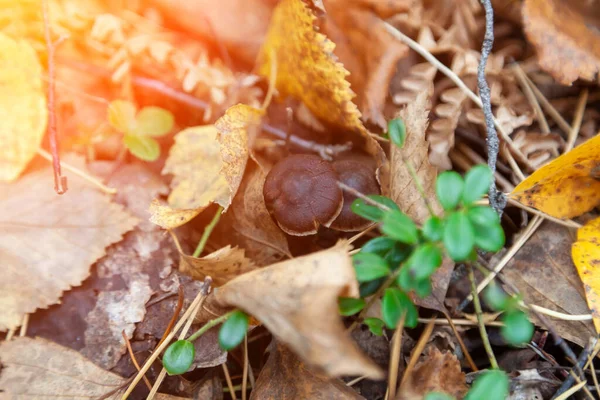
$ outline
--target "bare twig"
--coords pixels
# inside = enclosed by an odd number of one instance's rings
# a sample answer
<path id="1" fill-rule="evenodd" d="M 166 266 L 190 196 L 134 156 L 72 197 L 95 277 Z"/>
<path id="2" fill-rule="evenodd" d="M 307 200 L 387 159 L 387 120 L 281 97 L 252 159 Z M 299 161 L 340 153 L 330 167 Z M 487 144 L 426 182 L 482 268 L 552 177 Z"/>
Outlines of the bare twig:
<path id="1" fill-rule="evenodd" d="M 366 195 L 346 184 L 342 182 L 338 181 L 337 183 L 340 188 L 345 191 L 352 194 L 356 197 L 361 199 L 367 203 L 380 209 L 383 211 L 392 211 L 389 207 L 374 200 L 370 198 Z"/>
<path id="2" fill-rule="evenodd" d="M 348 151 L 352 148 L 352 143 L 350 142 L 343 144 L 335 144 L 329 145 L 317 143 L 309 140 L 304 139 L 295 135 L 289 134 L 283 130 L 267 124 L 263 123 L 262 128 L 264 131 L 277 137 L 282 140 L 287 141 L 288 139 L 290 143 L 302 148 L 319 154 L 323 159 L 330 160 L 335 156 L 341 153 Z"/>
<path id="3" fill-rule="evenodd" d="M 435 326 L 435 321 L 436 317 L 434 316 L 424 329 L 418 341 L 413 350 L 410 358 L 406 368 L 403 375 L 400 385 L 402 387 L 406 383 L 412 372 L 421 354 L 422 354 Z"/>
<path id="4" fill-rule="evenodd" d="M 183 285 L 180 284 L 178 288 L 178 301 L 175 310 L 171 319 L 165 330 L 163 335 L 156 347 L 160 346 L 162 343 L 170 333 L 178 318 L 184 302 L 184 294 Z"/>
<path id="5" fill-rule="evenodd" d="M 227 363 L 222 363 L 222 368 L 224 372 L 226 382 L 230 391 L 231 396 L 233 400 L 237 400 L 236 392 L 235 391 L 228 368 L 226 364 Z"/>
<path id="6" fill-rule="evenodd" d="M 126 334 L 124 329 L 123 331 L 122 329 L 122 335 L 126 345 L 129 354 L 133 364 L 139 373 L 140 367 L 137 361 L 134 353 L 131 346 L 129 339 Z M 150 382 L 146 376 L 144 374 L 143 379 L 147 387 L 150 391 L 152 390 L 152 386 Z"/>
<path id="7" fill-rule="evenodd" d="M 468 363 L 473 372 L 479 371 L 471 356 L 467 348 L 458 331 L 454 322 L 447 313 L 444 313 L 447 322 L 451 328 L 462 350 L 464 356 Z M 431 320 L 434 325 L 437 321 L 437 318 L 432 318 Z"/>
<path id="8" fill-rule="evenodd" d="M 494 38 L 494 20 L 493 7 L 490 0 L 481 0 L 485 11 L 485 30 L 477 76 L 478 85 L 487 132 L 488 165 L 494 174 L 496 170 L 497 157 L 499 152 L 499 139 L 494 124 L 494 118 L 491 106 L 490 90 L 485 77 L 485 70 L 488 58 L 493 46 Z M 493 180 L 489 189 L 489 194 L 490 204 L 497 213 L 501 215 L 506 204 L 506 199 L 502 192 L 497 189 Z"/>
<path id="9" fill-rule="evenodd" d="M 595 346 L 597 341 L 597 338 L 591 338 L 586 347 L 582 351 L 577 359 L 576 364 L 580 377 L 584 378 L 583 382 L 586 382 L 582 372 L 582 368 L 586 363 L 590 354 Z M 577 377 L 576 375 L 572 374 L 565 380 L 561 386 L 554 395 L 553 399 L 565 398 L 569 398 L 560 396 L 567 393 L 569 388 L 573 385 Z"/>
<path id="10" fill-rule="evenodd" d="M 247 389 L 247 382 L 249 365 L 248 346 L 248 335 L 246 334 L 244 338 L 244 360 L 243 367 L 242 390 L 242 400 L 246 400 L 247 394 L 246 395 Z"/>
<path id="11" fill-rule="evenodd" d="M 55 191 L 59 194 L 64 194 L 67 190 L 67 178 L 62 175 L 58 145 L 56 122 L 55 97 L 55 83 L 54 61 L 56 45 L 59 44 L 52 41 L 50 30 L 50 24 L 48 12 L 48 0 L 42 1 L 42 7 L 44 31 L 44 36 L 47 48 L 48 57 L 48 74 L 49 78 L 48 91 L 48 134 L 50 147 L 52 155 Z"/>
<path id="12" fill-rule="evenodd" d="M 400 360 L 401 347 L 404 323 L 406 314 L 403 314 L 397 325 L 392 341 L 392 348 L 390 354 L 390 358 L 388 378 L 388 394 L 387 398 L 391 400 L 395 399 L 397 384 L 398 372 Z"/>
<path id="13" fill-rule="evenodd" d="M 566 227 L 573 228 L 581 228 L 583 225 L 574 221 L 569 219 L 565 220 L 559 219 L 541 211 L 525 205 L 509 197 L 508 198 L 508 203 L 538 216 L 542 218 L 553 222 Z"/>
<path id="14" fill-rule="evenodd" d="M 472 267 L 467 264 L 469 279 L 470 280 L 474 306 L 476 312 L 479 329 L 483 344 L 487 354 L 490 361 L 490 364 L 493 369 L 498 369 L 499 367 L 492 349 L 486 329 L 484 323 L 482 315 L 482 309 L 479 298 L 477 290 L 475 278 Z"/>

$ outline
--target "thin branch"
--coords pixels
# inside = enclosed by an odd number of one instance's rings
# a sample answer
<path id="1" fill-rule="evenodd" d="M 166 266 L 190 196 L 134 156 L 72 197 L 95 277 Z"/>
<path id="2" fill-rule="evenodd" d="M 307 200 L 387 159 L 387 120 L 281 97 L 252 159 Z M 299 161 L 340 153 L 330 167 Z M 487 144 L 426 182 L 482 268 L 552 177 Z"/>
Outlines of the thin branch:
<path id="1" fill-rule="evenodd" d="M 246 395 L 247 389 L 247 382 L 249 365 L 248 344 L 248 337 L 247 333 L 244 337 L 244 357 L 243 368 L 242 391 L 242 400 L 246 400 L 247 394 Z"/>
<path id="2" fill-rule="evenodd" d="M 231 376 L 227 367 L 226 363 L 223 363 L 222 366 L 225 377 L 226 382 L 230 391 L 230 394 L 233 400 L 237 400 L 236 392 L 235 391 L 231 378 Z"/>
<path id="3" fill-rule="evenodd" d="M 370 198 L 366 195 L 346 184 L 342 182 L 338 181 L 337 183 L 339 188 L 353 195 L 358 198 L 362 199 L 366 203 L 376 207 L 383 211 L 392 211 L 389 207 L 374 200 Z"/>
<path id="4" fill-rule="evenodd" d="M 434 314 L 434 316 L 424 329 L 418 341 L 413 350 L 405 371 L 404 371 L 400 386 L 401 388 L 405 384 L 408 378 L 411 374 L 420 356 L 423 352 L 428 341 L 431 336 L 435 323 L 436 318 Z"/>
<path id="5" fill-rule="evenodd" d="M 490 0 L 481 0 L 485 11 L 485 33 L 482 45 L 480 61 L 478 67 L 477 80 L 487 132 L 486 143 L 487 141 L 488 165 L 492 172 L 495 173 L 500 144 L 494 123 L 494 116 L 492 111 L 490 90 L 485 77 L 485 70 L 488 58 L 493 46 L 494 40 L 494 18 L 493 7 Z M 490 186 L 488 194 L 492 208 L 501 216 L 506 204 L 506 197 L 497 189 L 494 179 Z"/>
<path id="6" fill-rule="evenodd" d="M 469 279 L 471 283 L 471 288 L 473 299 L 473 301 L 477 317 L 478 325 L 483 344 L 487 354 L 490 361 L 490 364 L 493 369 L 498 369 L 499 367 L 492 349 L 487 333 L 483 319 L 482 313 L 482 309 L 477 290 L 476 285 L 475 277 L 471 266 L 467 264 Z"/>
<path id="7" fill-rule="evenodd" d="M 597 340 L 596 338 L 591 338 L 587 345 L 581 352 L 575 364 L 578 370 L 580 377 L 584 378 L 582 371 L 583 366 L 587 363 L 588 357 L 592 351 L 596 344 Z M 570 393 L 568 389 L 572 386 L 578 376 L 572 373 L 563 383 L 559 389 L 558 389 L 553 398 L 556 399 L 563 398 L 565 399 L 570 398 L 565 394 Z M 582 382 L 586 382 L 585 378 Z"/>
<path id="8" fill-rule="evenodd" d="M 50 147 L 52 155 L 52 159 L 54 176 L 54 189 L 59 195 L 64 193 L 68 190 L 67 177 L 62 175 L 58 145 L 55 103 L 55 78 L 54 63 L 55 51 L 57 43 L 53 43 L 50 31 L 50 25 L 48 11 L 48 0 L 43 0 L 42 5 L 44 32 L 44 36 L 47 48 L 48 68 L 49 83 L 48 86 L 48 100 L 47 104 L 48 112 L 48 134 Z"/>
<path id="9" fill-rule="evenodd" d="M 124 340 L 129 354 L 133 364 L 139 373 L 140 367 L 137 361 L 134 353 L 131 346 L 129 339 L 126 334 L 124 329 L 123 331 L 122 329 L 122 336 Z M 150 382 L 146 376 L 144 374 L 143 379 L 147 387 L 150 391 L 152 390 L 152 386 Z"/>
<path id="10" fill-rule="evenodd" d="M 447 313 L 444 313 L 447 322 L 451 328 L 462 350 L 464 356 L 466 360 L 473 372 L 479 371 L 469 352 L 467 348 L 458 331 L 454 322 Z M 433 325 L 437 322 L 437 318 L 431 318 Z"/>
<path id="11" fill-rule="evenodd" d="M 403 331 L 405 319 L 406 314 L 403 314 L 401 318 L 398 322 L 394 335 L 392 339 L 392 348 L 390 354 L 389 368 L 388 377 L 388 399 L 395 399 L 397 384 L 398 372 L 400 360 L 401 348 Z"/>
<path id="12" fill-rule="evenodd" d="M 322 144 L 307 140 L 297 136 L 288 133 L 280 129 L 263 122 L 262 127 L 263 131 L 273 135 L 284 141 L 289 140 L 290 143 L 302 148 L 316 153 L 326 160 L 332 160 L 337 155 L 349 151 L 352 147 L 352 143 L 348 142 L 344 144 L 334 144 L 330 145 Z"/>
<path id="13" fill-rule="evenodd" d="M 162 343 L 170 333 L 178 318 L 184 303 L 184 296 L 183 285 L 180 284 L 178 288 L 178 299 L 176 307 L 172 317 L 164 332 L 163 336 L 159 342 L 156 347 L 160 346 Z"/>

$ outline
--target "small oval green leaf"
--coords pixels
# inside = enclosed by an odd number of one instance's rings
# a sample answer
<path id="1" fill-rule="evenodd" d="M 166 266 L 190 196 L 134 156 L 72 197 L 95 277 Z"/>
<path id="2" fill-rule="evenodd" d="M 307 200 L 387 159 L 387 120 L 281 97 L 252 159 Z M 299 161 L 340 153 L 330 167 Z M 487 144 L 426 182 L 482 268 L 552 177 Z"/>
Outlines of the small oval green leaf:
<path id="1" fill-rule="evenodd" d="M 384 277 L 376 279 L 370 281 L 362 282 L 359 285 L 359 291 L 360 297 L 364 298 L 373 294 L 378 290 L 385 281 L 387 277 Z"/>
<path id="2" fill-rule="evenodd" d="M 445 393 L 439 392 L 429 392 L 424 398 L 424 400 L 455 400 L 455 398 Z"/>
<path id="3" fill-rule="evenodd" d="M 227 350 L 231 350 L 240 344 L 244 338 L 248 328 L 248 316 L 242 311 L 236 309 L 222 325 L 219 331 L 219 343 L 222 349 Z"/>
<path id="4" fill-rule="evenodd" d="M 370 318 L 366 318 L 363 322 L 364 324 L 368 326 L 369 330 L 375 335 L 378 336 L 382 336 L 383 334 L 383 329 L 385 325 L 383 321 L 381 319 L 372 317 Z"/>
<path id="5" fill-rule="evenodd" d="M 504 324 L 501 329 L 502 336 L 507 343 L 517 346 L 522 346 L 530 341 L 534 332 L 534 327 L 525 313 L 519 310 L 515 310 L 504 315 L 502 320 Z"/>
<path id="6" fill-rule="evenodd" d="M 404 146 L 406 138 L 406 127 L 402 119 L 396 118 L 389 121 L 388 126 L 388 132 L 390 139 L 397 147 L 401 148 Z"/>
<path id="7" fill-rule="evenodd" d="M 353 315 L 361 311 L 365 306 L 365 300 L 360 298 L 353 298 L 339 297 L 338 302 L 339 311 L 342 316 L 348 316 Z"/>
<path id="8" fill-rule="evenodd" d="M 363 253 L 359 252 L 353 256 L 353 263 L 358 282 L 366 282 L 389 275 L 390 271 L 390 267 L 385 259 L 373 253 Z"/>
<path id="9" fill-rule="evenodd" d="M 393 248 L 396 243 L 393 239 L 384 236 L 380 236 L 372 239 L 365 243 L 361 248 L 360 252 L 367 253 L 374 253 L 379 255 L 384 256 Z"/>
<path id="10" fill-rule="evenodd" d="M 499 215 L 491 208 L 486 206 L 476 206 L 478 207 L 473 207 L 468 210 L 467 214 L 470 220 L 474 226 L 479 226 L 484 227 L 500 223 Z"/>
<path id="11" fill-rule="evenodd" d="M 160 155 L 160 147 L 157 141 L 150 137 L 134 135 L 125 135 L 123 139 L 125 145 L 134 156 L 144 161 L 153 161 L 157 160 Z"/>
<path id="12" fill-rule="evenodd" d="M 416 280 L 428 279 L 442 263 L 442 252 L 437 246 L 431 243 L 425 243 L 415 249 L 413 253 L 407 262 L 407 266 L 411 269 L 409 270 Z"/>
<path id="13" fill-rule="evenodd" d="M 466 215 L 462 212 L 454 212 L 448 216 L 445 224 L 444 231 L 443 242 L 447 252 L 452 259 L 457 262 L 467 260 L 473 250 L 475 242 L 473 227 Z"/>
<path id="14" fill-rule="evenodd" d="M 409 297 L 397 288 L 386 288 L 382 301 L 382 314 L 383 320 L 388 328 L 395 329 L 402 316 L 404 316 L 404 327 L 413 328 L 418 324 L 418 314 L 416 308 Z"/>
<path id="15" fill-rule="evenodd" d="M 434 242 L 442 240 L 443 234 L 443 222 L 440 218 L 436 216 L 431 216 L 433 217 L 428 218 L 423 225 L 422 232 L 424 237 L 429 240 Z"/>
<path id="16" fill-rule="evenodd" d="M 108 107 L 108 121 L 111 126 L 118 131 L 124 134 L 131 134 L 135 128 L 136 122 L 135 118 L 136 110 L 136 106 L 129 101 L 123 100 L 113 100 Z"/>
<path id="17" fill-rule="evenodd" d="M 462 196 L 463 203 L 466 205 L 470 204 L 480 199 L 484 194 L 488 193 L 493 177 L 491 170 L 487 165 L 479 164 L 470 169 L 465 176 L 464 183 L 464 190 Z"/>
<path id="18" fill-rule="evenodd" d="M 462 177 L 456 171 L 447 171 L 442 173 L 437 177 L 436 184 L 436 193 L 438 200 L 444 209 L 445 210 L 451 210 L 457 207 L 460 201 L 463 192 L 464 182 Z"/>
<path id="19" fill-rule="evenodd" d="M 492 282 L 486 289 L 483 294 L 484 299 L 486 303 L 489 307 L 495 311 L 505 311 L 506 309 L 507 302 L 509 298 L 499 285 L 494 282 Z"/>
<path id="20" fill-rule="evenodd" d="M 169 111 L 160 107 L 151 106 L 140 109 L 136 117 L 136 123 L 134 132 L 136 135 L 156 137 L 162 136 L 170 132 L 174 125 L 174 115 Z"/>
<path id="21" fill-rule="evenodd" d="M 395 210 L 393 210 L 386 213 L 383 218 L 383 223 L 380 229 L 383 233 L 400 242 L 408 244 L 415 244 L 418 240 L 418 230 L 412 219 L 402 212 Z"/>
<path id="22" fill-rule="evenodd" d="M 195 355 L 195 347 L 189 340 L 178 340 L 170 345 L 165 352 L 162 361 L 164 367 L 169 375 L 177 375 L 187 372 L 193 362 Z"/>
<path id="23" fill-rule="evenodd" d="M 464 399 L 467 400 L 479 400 L 483 399 L 490 400 L 505 400 L 509 394 L 509 380 L 507 374 L 500 370 L 490 370 L 480 375 L 474 382 L 471 388 Z"/>

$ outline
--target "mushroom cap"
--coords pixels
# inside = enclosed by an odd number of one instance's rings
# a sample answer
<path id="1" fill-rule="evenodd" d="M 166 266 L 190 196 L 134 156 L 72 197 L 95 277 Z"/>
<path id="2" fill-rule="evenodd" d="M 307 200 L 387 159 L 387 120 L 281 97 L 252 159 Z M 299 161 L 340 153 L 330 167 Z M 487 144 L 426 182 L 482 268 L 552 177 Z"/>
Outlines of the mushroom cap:
<path id="1" fill-rule="evenodd" d="M 337 183 L 338 177 L 331 164 L 315 155 L 298 154 L 289 156 L 274 165 L 266 177 L 263 189 L 263 195 L 267 209 L 283 231 L 291 235 L 302 236 L 313 234 L 317 232 L 319 225 L 329 226 L 342 210 L 343 202 L 343 194 Z"/>
<path id="2" fill-rule="evenodd" d="M 380 194 L 380 188 L 375 175 L 376 166 L 374 162 L 371 158 L 363 156 L 358 156 L 354 157 L 335 161 L 332 164 L 338 176 L 339 181 L 366 195 L 376 194 Z M 343 195 L 343 207 L 339 215 L 331 224 L 331 228 L 341 231 L 349 232 L 362 230 L 372 224 L 372 222 L 354 213 L 351 209 L 352 202 L 356 199 L 356 196 L 344 190 Z"/>

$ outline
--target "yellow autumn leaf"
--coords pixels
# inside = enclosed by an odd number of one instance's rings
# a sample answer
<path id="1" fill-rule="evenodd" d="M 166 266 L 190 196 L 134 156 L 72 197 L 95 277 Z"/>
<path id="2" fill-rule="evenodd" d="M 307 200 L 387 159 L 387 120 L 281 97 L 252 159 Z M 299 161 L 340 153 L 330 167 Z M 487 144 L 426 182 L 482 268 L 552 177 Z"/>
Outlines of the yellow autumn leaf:
<path id="1" fill-rule="evenodd" d="M 580 278 L 584 285 L 588 305 L 592 313 L 594 324 L 597 332 L 600 333 L 600 218 L 596 218 L 578 230 L 577 236 L 577 240 L 572 247 L 572 258 L 578 272 Z"/>
<path id="2" fill-rule="evenodd" d="M 250 153 L 251 144 L 255 137 L 264 112 L 249 106 L 242 104 L 238 104 L 229 108 L 224 115 L 215 122 L 215 127 L 218 132 L 218 140 L 220 144 L 220 151 L 222 163 L 221 169 L 221 173 L 224 177 L 229 187 L 229 196 L 225 203 L 220 203 L 226 210 L 239 189 Z"/>
<path id="3" fill-rule="evenodd" d="M 150 205 L 149 210 L 151 222 L 166 229 L 173 229 L 187 223 L 199 214 L 204 208 L 188 209 L 175 209 L 165 205 L 161 205 L 158 200 L 154 200 Z"/>
<path id="4" fill-rule="evenodd" d="M 597 176 L 600 168 L 600 134 L 596 136 L 538 170 L 518 185 L 510 196 L 523 204 L 540 210 L 552 216 L 559 218 L 570 218 L 583 214 L 600 204 L 600 181 Z"/>
<path id="5" fill-rule="evenodd" d="M 34 49 L 25 40 L 14 40 L 0 32 L 0 119 L 2 126 L 0 133 L 0 181 L 12 181 L 16 179 L 34 156 L 39 148 L 46 129 L 47 115 L 46 97 L 42 80 L 43 69 Z"/>

